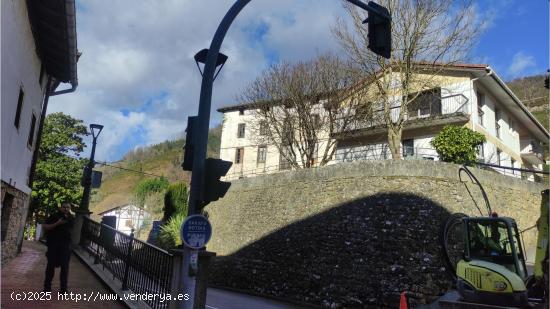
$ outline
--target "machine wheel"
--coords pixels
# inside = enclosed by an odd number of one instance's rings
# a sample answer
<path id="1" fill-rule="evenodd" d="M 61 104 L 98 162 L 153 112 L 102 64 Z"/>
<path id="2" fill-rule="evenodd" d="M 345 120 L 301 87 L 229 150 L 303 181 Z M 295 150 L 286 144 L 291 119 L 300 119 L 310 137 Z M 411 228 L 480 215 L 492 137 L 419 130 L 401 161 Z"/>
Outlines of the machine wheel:
<path id="1" fill-rule="evenodd" d="M 455 213 L 448 218 L 441 227 L 440 234 L 440 238 L 442 253 L 446 267 L 446 268 L 453 278 L 456 279 L 456 266 L 459 260 L 462 259 L 464 252 L 464 247 L 463 230 L 462 226 L 464 218 L 469 217 L 462 213 Z"/>

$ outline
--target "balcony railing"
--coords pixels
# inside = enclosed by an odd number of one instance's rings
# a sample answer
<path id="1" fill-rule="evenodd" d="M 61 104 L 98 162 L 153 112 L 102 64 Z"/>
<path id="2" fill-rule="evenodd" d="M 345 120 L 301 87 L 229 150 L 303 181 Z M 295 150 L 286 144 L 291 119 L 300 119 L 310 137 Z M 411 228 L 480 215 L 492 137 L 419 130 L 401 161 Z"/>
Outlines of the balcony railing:
<path id="1" fill-rule="evenodd" d="M 470 114 L 468 106 L 468 99 L 462 94 L 455 94 L 443 97 L 438 100 L 435 100 L 421 107 L 416 108 L 412 108 L 412 104 L 409 109 L 404 118 L 406 121 L 424 118 L 432 118 L 437 116 L 457 114 L 458 113 L 466 115 Z M 373 112 L 371 116 L 363 120 L 357 120 L 345 122 L 346 120 L 342 118 L 337 120 L 335 133 L 347 132 L 356 130 L 372 128 L 386 124 L 385 123 L 384 110 L 378 110 Z M 390 116 L 393 122 L 397 121 L 399 117 L 401 106 L 399 106 L 390 108 Z"/>
<path id="2" fill-rule="evenodd" d="M 543 148 L 541 144 L 532 139 L 520 139 L 521 156 L 529 161 L 533 164 L 539 164 L 544 163 L 543 158 Z"/>

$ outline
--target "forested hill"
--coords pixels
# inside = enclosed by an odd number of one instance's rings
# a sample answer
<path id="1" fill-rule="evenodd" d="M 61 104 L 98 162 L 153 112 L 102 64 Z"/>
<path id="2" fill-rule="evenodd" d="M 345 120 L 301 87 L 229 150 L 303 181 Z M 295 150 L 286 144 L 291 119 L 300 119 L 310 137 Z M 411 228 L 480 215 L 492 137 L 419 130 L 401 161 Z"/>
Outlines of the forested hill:
<path id="1" fill-rule="evenodd" d="M 160 176 L 166 177 L 170 183 L 180 181 L 189 182 L 189 174 L 183 171 L 181 165 L 183 158 L 183 147 L 185 143 L 183 139 L 171 141 L 166 141 L 158 144 L 143 148 L 139 148 L 129 152 L 120 161 L 112 163 L 107 163 L 111 166 L 96 165 L 96 169 L 103 172 L 102 187 L 92 192 L 90 209 L 93 213 L 92 218 L 99 219 L 98 214 L 112 208 L 125 205 L 133 202 L 134 196 L 134 189 L 139 182 L 145 179 Z M 221 126 L 210 129 L 207 148 L 207 153 L 208 157 L 219 157 L 219 152 L 221 133 Z M 157 212 L 161 210 L 163 205 L 161 199 L 155 203 L 160 205 L 151 205 Z"/>
<path id="2" fill-rule="evenodd" d="M 544 87 L 544 83 L 545 75 L 536 75 L 516 79 L 506 83 L 519 99 L 523 100 L 522 101 L 535 116 L 544 127 L 548 130 L 550 125 L 549 123 L 550 119 L 549 120 L 550 107 L 549 109 L 550 101 L 549 90 Z"/>

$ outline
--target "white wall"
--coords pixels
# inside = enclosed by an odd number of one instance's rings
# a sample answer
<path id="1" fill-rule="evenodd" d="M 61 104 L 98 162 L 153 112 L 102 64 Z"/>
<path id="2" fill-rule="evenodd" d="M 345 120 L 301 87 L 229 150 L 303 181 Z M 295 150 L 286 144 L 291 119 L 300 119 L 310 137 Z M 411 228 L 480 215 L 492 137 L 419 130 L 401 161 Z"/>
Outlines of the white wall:
<path id="1" fill-rule="evenodd" d="M 1 34 L 2 38 L 1 53 L 1 179 L 5 182 L 26 193 L 31 193 L 27 183 L 34 148 L 41 114 L 42 100 L 45 88 L 39 85 L 39 79 L 41 63 L 36 53 L 36 48 L 30 27 L 26 5 L 26 1 L 1 1 Z M 24 97 L 20 119 L 19 130 L 14 125 L 20 87 L 24 90 Z M 30 131 L 31 118 L 34 113 L 36 119 L 33 146 L 29 147 L 27 143 Z M 42 86 L 45 86 L 46 78 L 44 77 Z"/>
<path id="2" fill-rule="evenodd" d="M 135 232 L 142 227 L 144 220 L 145 220 L 151 217 L 149 213 L 133 205 L 129 205 L 114 209 L 108 212 L 103 213 L 102 216 L 116 216 L 116 229 L 121 232 L 130 235 L 132 227 Z M 129 221 L 131 225 L 126 225 L 127 221 Z"/>

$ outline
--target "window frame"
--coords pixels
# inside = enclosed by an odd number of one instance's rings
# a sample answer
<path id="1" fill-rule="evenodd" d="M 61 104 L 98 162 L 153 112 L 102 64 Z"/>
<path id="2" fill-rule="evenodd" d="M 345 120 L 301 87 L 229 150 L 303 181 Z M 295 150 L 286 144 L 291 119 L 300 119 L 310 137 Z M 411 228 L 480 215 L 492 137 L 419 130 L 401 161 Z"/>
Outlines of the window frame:
<path id="1" fill-rule="evenodd" d="M 244 160 L 244 148 L 242 147 L 238 147 L 237 149 L 236 147 L 235 158 L 235 164 L 242 164 Z"/>
<path id="2" fill-rule="evenodd" d="M 237 134 L 237 138 L 245 138 L 246 126 L 246 124 L 244 123 L 239 123 L 238 125 Z"/>
<path id="3" fill-rule="evenodd" d="M 404 139 L 406 140 L 402 140 L 402 148 L 403 146 L 402 154 L 403 158 L 408 157 L 414 157 L 415 153 L 414 148 L 414 139 Z M 406 141 L 407 143 L 411 142 L 412 143 L 412 147 L 408 146 L 405 146 Z M 407 152 L 406 149 L 412 149 L 412 152 L 410 153 Z M 405 148 L 408 147 L 410 148 Z M 410 155 L 407 155 L 408 154 Z"/>
<path id="4" fill-rule="evenodd" d="M 22 111 L 23 106 L 24 102 L 24 98 L 25 94 L 22 87 L 20 87 L 19 91 L 18 100 L 15 117 L 14 121 L 14 125 L 18 130 L 20 127 L 20 122 Z"/>
<path id="5" fill-rule="evenodd" d="M 476 91 L 477 107 L 477 111 L 478 119 L 477 123 L 482 126 L 484 126 L 484 117 L 485 111 L 484 113 L 483 108 L 485 105 L 485 94 L 479 91 Z"/>
<path id="6" fill-rule="evenodd" d="M 34 141 L 34 135 L 36 127 L 36 123 L 37 119 L 34 113 L 32 113 L 31 116 L 31 124 L 28 138 L 27 143 L 28 147 L 29 147 L 32 149 Z"/>
<path id="7" fill-rule="evenodd" d="M 267 153 L 267 145 L 260 145 L 258 146 L 257 159 L 257 163 L 260 164 L 260 163 L 262 164 L 266 163 Z"/>

